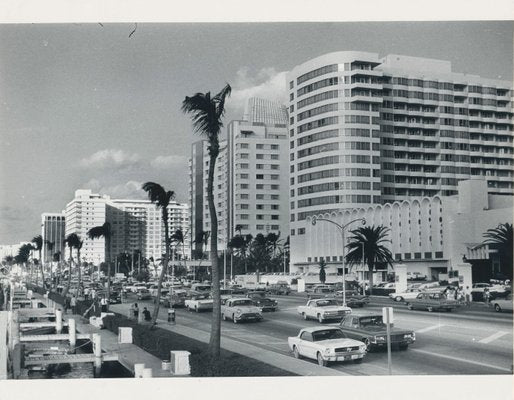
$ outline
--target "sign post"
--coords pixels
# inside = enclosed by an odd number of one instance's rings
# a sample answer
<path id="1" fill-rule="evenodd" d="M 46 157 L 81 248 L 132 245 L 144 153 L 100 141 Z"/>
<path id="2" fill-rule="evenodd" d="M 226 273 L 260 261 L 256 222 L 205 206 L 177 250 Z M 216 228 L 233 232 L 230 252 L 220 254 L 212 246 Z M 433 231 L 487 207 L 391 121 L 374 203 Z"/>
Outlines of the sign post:
<path id="1" fill-rule="evenodd" d="M 386 325 L 387 342 L 388 364 L 388 369 L 389 375 L 392 375 L 392 370 L 391 349 L 391 336 L 390 332 L 391 330 L 390 328 L 392 323 L 394 323 L 393 312 L 393 308 L 391 307 L 384 307 L 382 308 L 383 320 Z"/>

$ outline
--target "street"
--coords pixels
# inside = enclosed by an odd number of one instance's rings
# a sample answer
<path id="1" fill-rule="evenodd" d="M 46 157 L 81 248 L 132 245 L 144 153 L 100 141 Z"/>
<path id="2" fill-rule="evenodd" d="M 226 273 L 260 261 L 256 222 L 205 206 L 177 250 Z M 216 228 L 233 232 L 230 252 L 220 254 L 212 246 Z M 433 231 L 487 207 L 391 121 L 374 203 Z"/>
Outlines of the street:
<path id="1" fill-rule="evenodd" d="M 384 304 L 376 303 L 365 306 L 365 310 L 381 312 L 381 308 L 386 305 L 394 307 L 395 327 L 415 330 L 416 342 L 406 351 L 392 351 L 392 372 L 396 375 L 450 375 L 473 374 L 511 374 L 513 361 L 512 346 L 513 337 L 512 314 L 496 313 L 492 310 L 461 309 L 453 312 L 443 312 L 409 311 L 405 306 L 383 299 Z M 295 309 L 306 302 L 305 298 L 293 296 L 272 296 L 279 301 L 279 311 L 264 313 L 264 321 L 234 324 L 227 321 L 222 321 L 222 336 L 282 354 L 291 355 L 287 343 L 288 336 L 296 336 L 301 328 L 320 325 L 316 320 L 303 321 Z M 343 363 L 333 363 L 328 366 L 353 375 L 388 375 L 387 352 L 380 350 L 366 354 L 363 364 Z M 176 308 L 176 323 L 208 332 L 210 331 L 211 312 L 194 313 L 181 308 Z M 111 306 L 111 310 L 122 313 L 126 315 L 131 303 L 136 302 L 152 310 L 152 300 L 140 301 L 130 294 L 125 304 Z M 160 323 L 167 323 L 167 308 L 161 306 L 159 317 Z M 323 325 L 338 325 L 334 322 Z M 314 359 L 304 361 L 315 363 Z"/>

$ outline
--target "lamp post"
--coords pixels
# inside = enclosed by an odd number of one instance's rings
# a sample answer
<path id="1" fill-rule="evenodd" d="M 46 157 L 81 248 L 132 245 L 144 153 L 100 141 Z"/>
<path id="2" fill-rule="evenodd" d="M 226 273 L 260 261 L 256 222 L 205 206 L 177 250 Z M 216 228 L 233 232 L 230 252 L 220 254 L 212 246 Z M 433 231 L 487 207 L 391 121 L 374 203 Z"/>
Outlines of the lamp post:
<path id="1" fill-rule="evenodd" d="M 316 225 L 317 221 L 323 221 L 331 223 L 337 226 L 340 230 L 342 237 L 342 245 L 343 245 L 342 249 L 343 283 L 343 306 L 346 306 L 346 282 L 345 261 L 345 229 L 354 222 L 361 221 L 363 225 L 367 224 L 365 218 L 361 218 L 355 219 L 351 221 L 344 225 L 341 225 L 329 219 L 322 218 L 318 218 L 314 215 L 312 218 L 312 226 Z"/>

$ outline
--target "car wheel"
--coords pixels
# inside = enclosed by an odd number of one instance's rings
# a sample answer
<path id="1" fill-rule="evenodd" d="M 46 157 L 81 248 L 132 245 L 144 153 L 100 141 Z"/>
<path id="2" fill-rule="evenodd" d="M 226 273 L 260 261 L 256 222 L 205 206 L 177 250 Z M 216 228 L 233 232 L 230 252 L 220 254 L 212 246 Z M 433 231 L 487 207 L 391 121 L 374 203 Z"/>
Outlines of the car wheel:
<path id="1" fill-rule="evenodd" d="M 408 343 L 403 343 L 405 344 L 400 344 L 399 347 L 400 350 L 407 350 L 408 348 Z"/>
<path id="2" fill-rule="evenodd" d="M 495 311 L 497 312 L 501 312 L 502 309 L 501 308 L 499 304 L 495 304 L 494 307 Z"/>
<path id="3" fill-rule="evenodd" d="M 293 346 L 293 354 L 296 359 L 300 359 L 301 357 L 298 349 L 297 346 Z"/>
<path id="4" fill-rule="evenodd" d="M 366 351 L 369 352 L 371 351 L 371 344 L 369 338 L 366 338 L 361 340 L 366 346 Z"/>
<path id="5" fill-rule="evenodd" d="M 431 306 L 427 307 L 427 311 L 429 312 L 433 312 L 434 311 L 433 307 L 429 307 Z"/>
<path id="6" fill-rule="evenodd" d="M 235 314 L 233 314 L 232 319 L 234 324 L 237 324 L 238 321 L 237 320 Z"/>
<path id="7" fill-rule="evenodd" d="M 307 320 L 307 316 L 305 312 L 301 314 L 303 315 L 302 316 L 304 320 Z"/>
<path id="8" fill-rule="evenodd" d="M 361 358 L 353 360 L 354 363 L 359 364 L 363 362 L 363 358 Z"/>
<path id="9" fill-rule="evenodd" d="M 324 321 L 324 320 L 321 314 L 318 314 L 318 319 L 319 323 L 323 323 Z"/>
<path id="10" fill-rule="evenodd" d="M 398 297 L 395 297 L 395 301 L 398 302 L 404 301 L 402 300 L 404 299 L 400 296 L 396 296 Z"/>
<path id="11" fill-rule="evenodd" d="M 317 354 L 317 358 L 318 364 L 319 366 L 326 367 L 327 365 L 327 360 L 323 359 L 323 357 L 321 353 L 319 351 Z"/>
<path id="12" fill-rule="evenodd" d="M 407 303 L 407 309 L 412 310 L 413 310 L 413 308 L 411 304 L 409 303 Z"/>

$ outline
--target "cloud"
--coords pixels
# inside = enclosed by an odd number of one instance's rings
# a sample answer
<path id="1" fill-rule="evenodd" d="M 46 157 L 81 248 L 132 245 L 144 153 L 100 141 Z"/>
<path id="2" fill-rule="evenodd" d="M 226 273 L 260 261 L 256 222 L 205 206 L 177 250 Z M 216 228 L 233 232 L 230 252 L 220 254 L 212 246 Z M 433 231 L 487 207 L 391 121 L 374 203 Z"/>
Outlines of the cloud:
<path id="1" fill-rule="evenodd" d="M 227 106 L 238 109 L 244 108 L 247 99 L 253 97 L 257 97 L 269 100 L 285 103 L 287 99 L 286 77 L 287 71 L 278 72 L 273 67 L 260 69 L 253 77 L 249 72 L 248 66 L 238 70 L 236 78 L 232 88 L 231 96 L 227 102 Z"/>
<path id="2" fill-rule="evenodd" d="M 146 193 L 141 189 L 142 183 L 134 180 L 130 180 L 123 184 L 111 185 L 107 185 L 103 184 L 97 179 L 93 178 L 83 185 L 81 186 L 86 189 L 90 189 L 94 192 L 103 195 L 108 195 L 113 199 L 119 198 L 142 199 L 146 198 Z"/>
<path id="3" fill-rule="evenodd" d="M 151 166 L 157 169 L 182 168 L 184 168 L 187 164 L 188 157 L 184 156 L 171 155 L 167 156 L 158 156 L 150 162 Z"/>
<path id="4" fill-rule="evenodd" d="M 124 168 L 134 166 L 140 163 L 140 158 L 138 154 L 131 154 L 119 149 L 106 149 L 98 151 L 90 156 L 82 159 L 79 161 L 79 165 L 84 168 L 112 168 L 110 167 Z"/>

